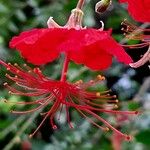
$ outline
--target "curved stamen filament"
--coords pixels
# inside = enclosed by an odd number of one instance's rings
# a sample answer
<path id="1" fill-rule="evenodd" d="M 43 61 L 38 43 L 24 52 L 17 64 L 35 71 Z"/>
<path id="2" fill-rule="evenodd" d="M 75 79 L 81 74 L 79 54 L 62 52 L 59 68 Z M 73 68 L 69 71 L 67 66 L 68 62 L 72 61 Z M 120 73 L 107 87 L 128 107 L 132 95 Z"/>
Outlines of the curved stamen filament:
<path id="1" fill-rule="evenodd" d="M 83 116 L 91 123 L 97 127 L 104 131 L 109 131 L 109 128 L 105 127 L 103 127 L 94 122 L 94 121 L 85 115 L 81 110 L 77 109 L 78 112 Z"/>
<path id="2" fill-rule="evenodd" d="M 131 136 L 129 136 L 125 134 L 124 134 L 115 128 L 105 120 L 93 112 L 87 109 L 84 109 L 84 111 L 85 111 L 93 116 L 97 119 L 102 122 L 115 132 L 123 137 L 128 140 L 132 139 L 129 137 Z"/>
<path id="3" fill-rule="evenodd" d="M 125 45 L 121 44 L 121 46 L 133 49 L 137 48 L 141 48 L 145 47 L 149 45 L 149 43 L 141 43 L 139 44 L 127 45 Z"/>
<path id="4" fill-rule="evenodd" d="M 52 102 L 52 101 L 54 97 L 52 95 L 52 97 L 46 100 L 47 101 L 43 103 L 39 106 L 33 109 L 25 111 L 16 111 L 12 110 L 11 113 L 18 114 L 25 114 L 37 111 L 38 110 L 45 106 L 51 102 Z"/>
<path id="5" fill-rule="evenodd" d="M 33 133 L 29 135 L 30 138 L 34 136 L 35 134 L 40 128 L 43 124 L 47 118 L 49 116 L 53 113 L 53 109 L 58 105 L 57 103 L 59 102 L 55 102 L 51 109 L 50 110 L 44 118 L 40 124 Z"/>

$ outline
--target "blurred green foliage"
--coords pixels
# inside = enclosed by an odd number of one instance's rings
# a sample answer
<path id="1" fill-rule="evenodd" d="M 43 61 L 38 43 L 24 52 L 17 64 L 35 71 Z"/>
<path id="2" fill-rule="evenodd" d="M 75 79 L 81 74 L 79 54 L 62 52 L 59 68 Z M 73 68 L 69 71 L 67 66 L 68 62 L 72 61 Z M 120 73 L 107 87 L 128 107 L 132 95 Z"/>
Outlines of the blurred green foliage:
<path id="1" fill-rule="evenodd" d="M 78 149 L 83 150 L 111 150 L 113 149 L 111 141 L 111 133 L 105 133 L 89 124 L 86 120 L 82 118 L 73 110 L 71 112 L 72 116 L 72 120 L 75 125 L 75 129 L 70 129 L 68 128 L 63 112 L 62 115 L 62 119 L 59 124 L 59 130 L 54 131 L 52 130 L 49 122 L 46 122 L 43 128 L 39 132 L 37 136 L 32 139 L 28 139 L 28 134 L 32 132 L 37 126 L 42 118 L 40 116 L 33 119 L 31 115 L 19 116 L 12 115 L 9 111 L 14 108 L 19 109 L 25 109 L 25 106 L 19 107 L 12 104 L 7 104 L 3 102 L 3 97 L 13 102 L 16 102 L 22 100 L 31 101 L 25 97 L 21 97 L 9 95 L 7 90 L 3 88 L 3 84 L 6 80 L 5 76 L 6 70 L 1 67 L 0 72 L 0 81 L 1 87 L 0 95 L 1 99 L 0 106 L 0 149 L 7 150 L 25 150 L 23 146 L 28 146 L 32 145 L 32 150 L 74 150 Z M 11 38 L 16 35 L 25 30 L 28 30 L 34 28 L 41 28 L 46 27 L 46 22 L 51 15 L 59 24 L 64 25 L 67 20 L 71 10 L 76 6 L 77 0 L 0 0 L 0 57 L 7 62 L 22 64 L 26 61 L 16 51 L 10 50 L 8 44 Z M 114 63 L 111 68 L 103 72 L 108 79 L 106 83 L 100 85 L 99 89 L 104 90 L 108 88 L 111 88 L 118 94 L 121 101 L 120 108 L 133 110 L 137 109 L 144 110 L 143 102 L 131 102 L 131 100 L 138 91 L 142 83 L 132 78 L 137 74 L 136 71 L 114 61 Z M 113 35 L 117 41 L 121 41 L 123 36 L 120 30 L 121 26 L 120 24 L 123 19 L 127 18 L 131 20 L 124 6 L 119 5 L 115 0 L 113 1 L 113 5 L 106 13 L 99 15 L 94 12 L 95 3 L 99 0 L 87 0 L 84 10 L 85 14 L 84 19 L 84 26 L 92 26 L 97 28 L 102 25 L 98 22 L 103 19 L 106 29 L 113 28 Z M 122 129 L 134 135 L 137 134 L 134 140 L 130 142 L 124 141 L 123 143 L 122 150 L 149 150 L 150 144 L 149 138 L 150 132 L 149 130 L 150 126 L 150 121 L 149 112 L 147 112 L 139 119 L 132 119 L 126 126 L 128 127 L 123 126 Z M 95 77 L 99 72 L 92 72 L 83 66 L 72 63 L 71 62 L 68 77 L 71 82 L 80 79 L 87 81 Z M 59 79 L 61 70 L 62 58 L 54 62 L 41 67 L 44 73 L 54 79 Z M 111 116 L 107 116 L 107 120 L 114 122 Z M 24 130 L 23 125 L 29 122 L 29 125 Z M 30 118 L 34 120 L 30 122 Z M 32 67 L 34 65 L 28 64 Z M 149 94 L 145 93 L 144 96 Z M 114 125 L 118 125 L 114 123 Z"/>

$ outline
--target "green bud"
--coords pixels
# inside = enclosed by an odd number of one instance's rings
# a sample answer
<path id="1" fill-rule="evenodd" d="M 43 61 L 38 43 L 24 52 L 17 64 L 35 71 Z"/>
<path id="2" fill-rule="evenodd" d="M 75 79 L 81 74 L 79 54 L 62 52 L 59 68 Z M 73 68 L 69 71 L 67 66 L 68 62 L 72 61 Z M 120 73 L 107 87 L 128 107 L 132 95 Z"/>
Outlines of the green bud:
<path id="1" fill-rule="evenodd" d="M 104 13 L 109 7 L 112 3 L 112 0 L 103 0 L 99 1 L 98 3 L 96 3 L 95 7 L 95 11 L 98 13 Z"/>

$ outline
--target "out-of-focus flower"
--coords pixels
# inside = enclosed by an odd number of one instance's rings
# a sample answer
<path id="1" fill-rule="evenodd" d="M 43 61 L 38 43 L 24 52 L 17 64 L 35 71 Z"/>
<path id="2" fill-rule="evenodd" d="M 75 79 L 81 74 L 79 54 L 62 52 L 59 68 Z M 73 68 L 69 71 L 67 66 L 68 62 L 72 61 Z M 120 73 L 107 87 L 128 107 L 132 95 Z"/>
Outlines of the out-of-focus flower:
<path id="1" fill-rule="evenodd" d="M 122 3 L 125 3 L 125 1 L 128 5 L 128 10 L 130 14 L 136 21 L 143 22 L 150 22 L 150 14 L 149 16 L 150 12 L 150 0 L 118 0 Z"/>
<path id="2" fill-rule="evenodd" d="M 25 140 L 21 142 L 21 150 L 32 150 L 32 144 L 27 140 Z"/>
<path id="3" fill-rule="evenodd" d="M 88 89 L 106 79 L 102 76 L 98 74 L 97 79 L 89 81 L 90 82 L 85 83 L 81 80 L 74 83 L 70 83 L 66 81 L 56 81 L 48 78 L 44 76 L 38 68 L 32 69 L 25 64 L 23 69 L 16 64 L 12 65 L 9 63 L 7 64 L 1 60 L 0 63 L 1 64 L 6 67 L 9 72 L 16 76 L 12 76 L 6 73 L 6 77 L 15 82 L 17 86 L 11 86 L 7 83 L 4 83 L 4 86 L 8 88 L 10 94 L 23 95 L 21 96 L 37 97 L 37 100 L 30 102 L 14 102 L 19 105 L 35 105 L 34 109 L 23 111 L 18 111 L 12 110 L 11 112 L 15 114 L 25 114 L 34 112 L 47 106 L 51 107 L 48 112 L 40 113 L 45 117 L 41 123 L 38 127 L 30 137 L 34 135 L 42 125 L 47 118 L 50 117 L 50 122 L 53 128 L 54 129 L 58 129 L 54 122 L 54 118 L 56 114 L 56 112 L 61 111 L 63 107 L 66 109 L 66 115 L 69 126 L 73 128 L 70 118 L 69 113 L 69 108 L 73 107 L 84 117 L 91 123 L 95 126 L 105 131 L 112 130 L 117 134 L 118 134 L 123 138 L 130 140 L 130 136 L 122 133 L 116 129 L 108 122 L 98 115 L 102 113 L 120 115 L 135 115 L 139 112 L 135 111 L 123 111 L 113 110 L 118 107 L 117 105 L 118 101 L 115 95 L 110 96 L 109 91 L 100 92 L 90 91 Z M 101 126 L 94 120 L 96 119 L 106 126 Z M 13 103 L 6 100 L 4 101 L 7 103 Z"/>
<path id="4" fill-rule="evenodd" d="M 135 68 L 139 67 L 143 65 L 147 62 L 150 61 L 150 45 L 149 47 L 150 43 L 150 29 L 143 29 L 136 26 L 130 23 L 126 20 L 125 19 L 122 23 L 123 27 L 122 29 L 125 33 L 126 38 L 133 40 L 141 40 L 142 43 L 133 45 L 123 45 L 129 48 L 142 48 L 148 46 L 149 46 L 148 50 L 147 51 L 140 60 L 134 63 L 131 63 L 130 66 L 134 68 Z"/>
<path id="5" fill-rule="evenodd" d="M 94 29 L 90 28 L 82 27 L 82 23 L 83 13 L 80 7 L 76 7 L 78 8 L 73 9 L 70 17 L 67 23 L 64 27 L 59 26 L 53 19 L 52 17 L 49 18 L 48 23 L 48 28 L 42 29 L 33 29 L 29 31 L 26 31 L 15 37 L 10 41 L 10 47 L 15 48 L 20 51 L 22 56 L 27 59 L 31 63 L 37 65 L 45 64 L 46 63 L 51 62 L 57 58 L 62 53 L 66 54 L 69 58 L 71 60 L 78 64 L 83 64 L 93 70 L 107 69 L 111 65 L 113 56 L 116 56 L 119 61 L 128 64 L 132 62 L 132 60 L 123 49 L 111 36 L 111 31 L 103 31 L 103 22 L 102 24 L 102 28 L 98 29 Z"/>

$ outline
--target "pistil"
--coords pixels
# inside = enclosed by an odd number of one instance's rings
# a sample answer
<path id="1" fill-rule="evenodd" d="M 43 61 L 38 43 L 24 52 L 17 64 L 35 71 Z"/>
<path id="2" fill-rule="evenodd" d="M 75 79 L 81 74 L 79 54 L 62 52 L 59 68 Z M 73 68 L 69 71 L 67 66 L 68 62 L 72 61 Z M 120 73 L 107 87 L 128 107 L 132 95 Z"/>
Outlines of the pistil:
<path id="1" fill-rule="evenodd" d="M 67 74 L 69 63 L 69 59 L 68 55 L 65 55 L 65 58 L 62 71 L 61 77 L 61 81 L 64 82 L 66 81 Z"/>
<path id="2" fill-rule="evenodd" d="M 81 9 L 82 9 L 85 2 L 85 0 L 79 0 L 77 5 L 76 8 Z"/>

